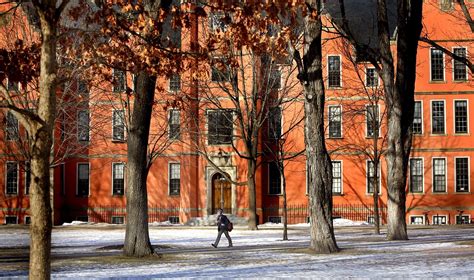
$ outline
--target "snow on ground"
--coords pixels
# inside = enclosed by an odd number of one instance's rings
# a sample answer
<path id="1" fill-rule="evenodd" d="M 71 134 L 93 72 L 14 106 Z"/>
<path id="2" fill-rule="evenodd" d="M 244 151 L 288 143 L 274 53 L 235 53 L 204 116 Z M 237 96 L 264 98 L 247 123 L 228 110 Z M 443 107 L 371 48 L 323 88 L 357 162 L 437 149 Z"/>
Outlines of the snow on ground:
<path id="1" fill-rule="evenodd" d="M 347 226 L 361 223 L 341 220 L 336 230 L 336 236 L 341 253 L 326 255 L 310 254 L 307 249 L 309 245 L 309 226 L 305 224 L 289 226 L 289 241 L 282 241 L 281 225 L 271 224 L 262 225 L 258 231 L 249 231 L 242 227 L 237 227 L 231 234 L 235 248 L 226 248 L 227 240 L 223 236 L 219 248 L 215 249 L 210 246 L 217 234 L 215 227 L 191 227 L 163 225 L 150 225 L 150 241 L 165 248 L 159 250 L 163 255 L 162 259 L 146 259 L 142 260 L 119 258 L 120 251 L 116 249 L 104 249 L 104 247 L 122 245 L 126 229 L 122 226 L 102 224 L 88 225 L 79 224 L 57 227 L 53 230 L 52 241 L 52 252 L 54 259 L 52 277 L 56 279 L 70 278 L 75 279 L 105 279 L 196 278 L 200 279 L 217 278 L 261 278 L 265 279 L 294 277 L 299 278 L 437 278 L 474 279 L 474 226 L 419 227 L 409 229 L 410 241 L 386 241 L 383 235 L 373 235 L 371 226 Z M 29 243 L 29 236 L 27 228 L 2 226 L 0 230 L 0 263 L 8 265 L 0 265 L 0 278 L 14 278 L 27 279 L 27 257 L 18 265 L 13 258 L 10 264 L 8 254 L 14 248 L 25 251 Z"/>

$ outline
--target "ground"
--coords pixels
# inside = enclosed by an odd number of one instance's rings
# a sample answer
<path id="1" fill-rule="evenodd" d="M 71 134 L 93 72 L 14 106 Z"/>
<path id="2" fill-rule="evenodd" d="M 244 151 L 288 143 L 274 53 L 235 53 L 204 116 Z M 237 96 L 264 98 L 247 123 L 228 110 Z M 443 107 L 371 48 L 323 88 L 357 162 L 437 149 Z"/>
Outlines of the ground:
<path id="1" fill-rule="evenodd" d="M 257 231 L 251 231 L 238 227 L 231 232 L 234 248 L 227 248 L 227 241 L 223 235 L 218 249 L 211 247 L 218 231 L 213 227 L 195 227 L 150 225 L 151 240 L 160 256 L 140 259 L 129 258 L 121 256 L 119 248 L 123 241 L 126 229 L 122 226 L 99 224 L 66 225 L 54 228 L 52 237 L 53 247 L 52 278 L 100 279 L 183 278 L 279 278 L 286 277 L 309 278 L 433 278 L 474 279 L 474 225 L 456 226 L 441 226 L 409 227 L 409 241 L 386 241 L 384 235 L 374 235 L 372 226 L 364 225 L 347 226 L 349 223 L 336 223 L 336 236 L 341 252 L 329 255 L 312 254 L 308 249 L 309 241 L 309 225 L 290 225 L 289 234 L 289 241 L 282 241 L 282 228 L 277 225 L 264 225 Z M 0 226 L 0 278 L 26 279 L 28 272 L 28 253 L 29 235 L 27 226 Z"/>

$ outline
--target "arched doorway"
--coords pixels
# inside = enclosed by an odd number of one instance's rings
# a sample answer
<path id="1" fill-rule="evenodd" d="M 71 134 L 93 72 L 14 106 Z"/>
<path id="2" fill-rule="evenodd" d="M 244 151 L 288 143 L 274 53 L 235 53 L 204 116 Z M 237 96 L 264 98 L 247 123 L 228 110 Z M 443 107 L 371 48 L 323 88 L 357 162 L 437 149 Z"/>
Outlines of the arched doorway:
<path id="1" fill-rule="evenodd" d="M 224 213 L 231 213 L 231 184 L 221 173 L 217 173 L 212 176 L 212 214 L 216 213 L 217 209 L 223 208 Z M 230 176 L 227 173 L 226 176 Z"/>

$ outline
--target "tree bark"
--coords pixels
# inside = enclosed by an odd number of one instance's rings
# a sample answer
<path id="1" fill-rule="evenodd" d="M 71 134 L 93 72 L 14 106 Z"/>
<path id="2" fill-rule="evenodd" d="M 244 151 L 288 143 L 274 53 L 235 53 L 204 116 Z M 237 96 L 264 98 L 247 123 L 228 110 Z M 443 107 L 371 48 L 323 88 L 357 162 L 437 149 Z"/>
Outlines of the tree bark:
<path id="1" fill-rule="evenodd" d="M 249 201 L 248 216 L 248 229 L 251 230 L 258 230 L 257 226 L 256 203 L 256 192 L 255 181 L 256 165 L 256 161 L 253 159 L 248 159 L 247 161 L 248 171 L 247 175 L 248 187 L 248 197 Z"/>
<path id="2" fill-rule="evenodd" d="M 148 171 L 147 164 L 148 140 L 152 110 L 153 109 L 156 80 L 156 76 L 151 76 L 145 72 L 140 72 L 137 76 L 137 88 L 134 100 L 128 132 L 127 139 L 127 184 L 126 188 L 127 210 L 126 232 L 124 248 L 124 254 L 128 256 L 142 257 L 150 255 L 154 253 L 149 237 L 148 216 L 147 181 L 147 175 Z"/>
<path id="3" fill-rule="evenodd" d="M 303 64 L 306 72 L 302 75 L 305 97 L 305 142 L 308 167 L 308 177 L 311 229 L 310 227 L 311 237 L 310 248 L 316 252 L 321 253 L 333 253 L 339 250 L 335 239 L 332 221 L 332 165 L 325 144 L 324 121 L 324 112 L 325 94 L 322 73 L 322 47 L 321 43 L 322 25 L 320 11 L 321 5 L 320 0 L 315 1 L 306 1 L 307 5 L 314 11 L 319 11 L 317 16 L 308 15 L 305 19 L 305 53 L 303 57 Z"/>
<path id="4" fill-rule="evenodd" d="M 37 114 L 40 120 L 33 122 L 29 128 L 29 133 L 32 139 L 30 148 L 32 157 L 31 162 L 31 175 L 32 177 L 30 186 L 31 190 L 30 201 L 31 220 L 30 233 L 30 252 L 29 279 L 49 279 L 51 272 L 50 258 L 51 254 L 52 209 L 50 198 L 50 165 L 49 160 L 52 144 L 53 131 L 56 106 L 56 82 L 57 74 L 56 51 L 56 30 L 55 3 L 48 3 L 52 6 L 39 11 L 42 40 L 41 45 L 40 78 L 39 82 L 40 92 Z"/>
<path id="5" fill-rule="evenodd" d="M 280 157 L 280 161 L 278 163 L 280 171 L 280 176 L 282 185 L 283 205 L 283 215 L 284 219 L 283 226 L 283 240 L 288 240 L 288 215 L 287 202 L 286 183 L 284 167 L 283 156 L 281 153 Z M 280 152 L 283 148 L 284 147 L 280 147 Z"/>

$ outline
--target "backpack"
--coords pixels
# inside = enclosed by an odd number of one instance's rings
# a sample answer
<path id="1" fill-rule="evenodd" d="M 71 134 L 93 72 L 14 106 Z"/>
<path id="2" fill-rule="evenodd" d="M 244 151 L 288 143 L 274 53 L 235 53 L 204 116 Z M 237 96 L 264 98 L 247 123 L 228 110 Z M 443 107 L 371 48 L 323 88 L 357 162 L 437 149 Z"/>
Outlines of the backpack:
<path id="1" fill-rule="evenodd" d="M 233 223 L 229 221 L 229 223 L 227 225 L 227 231 L 230 232 L 233 230 Z"/>

